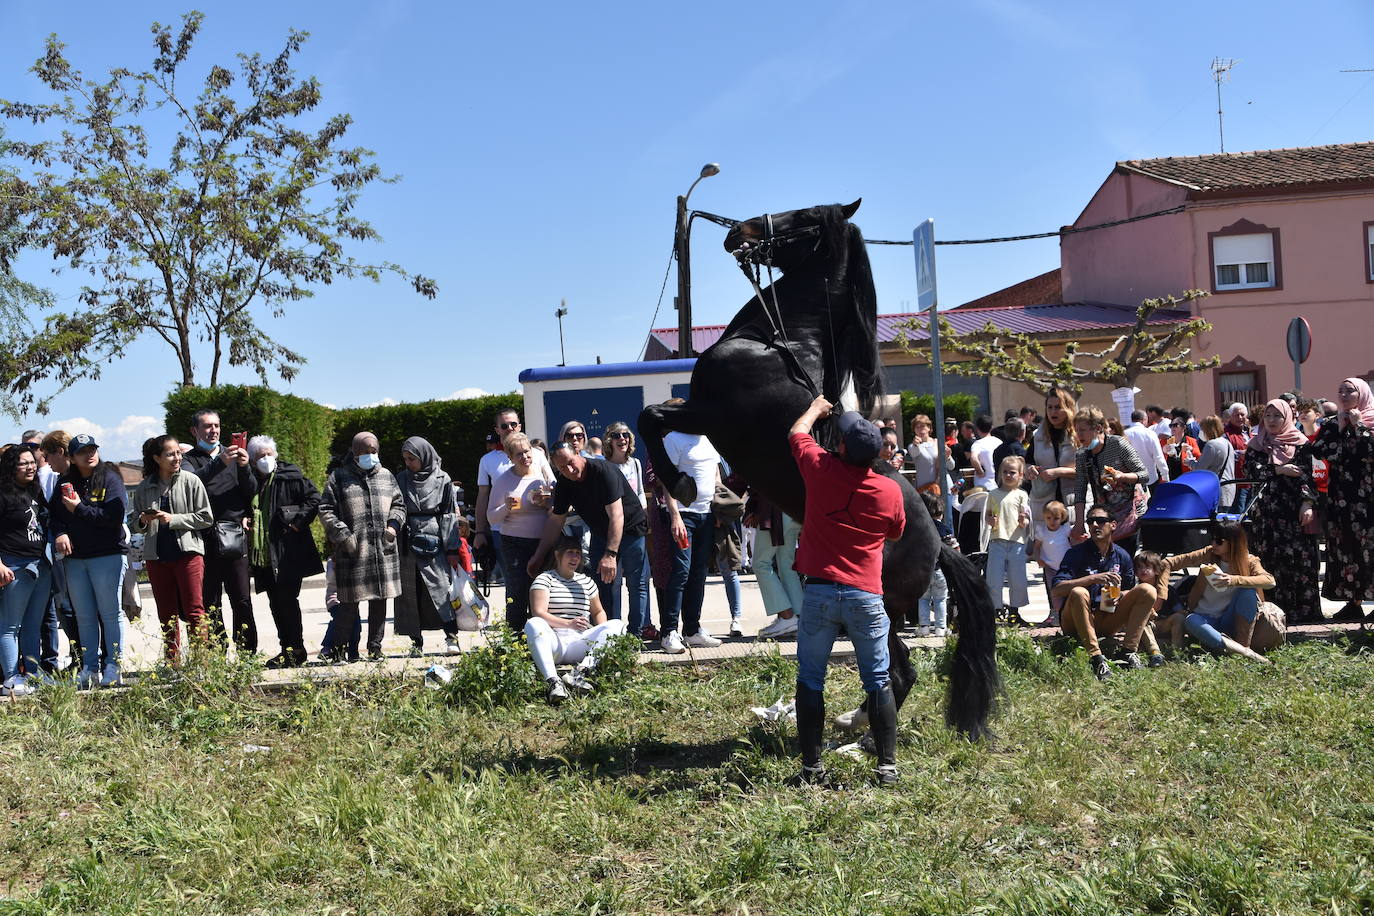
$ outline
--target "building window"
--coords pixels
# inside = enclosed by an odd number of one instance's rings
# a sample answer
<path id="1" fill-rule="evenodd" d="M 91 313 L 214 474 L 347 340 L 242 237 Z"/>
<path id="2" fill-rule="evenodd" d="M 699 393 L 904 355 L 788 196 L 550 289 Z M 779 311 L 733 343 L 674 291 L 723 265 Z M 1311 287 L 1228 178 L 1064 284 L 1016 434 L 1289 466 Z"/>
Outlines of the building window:
<path id="1" fill-rule="evenodd" d="M 1282 271 L 1278 230 L 1242 219 L 1209 235 L 1209 256 L 1211 267 L 1212 292 L 1227 292 L 1260 289 L 1282 289 Z"/>
<path id="2" fill-rule="evenodd" d="M 1215 285 L 1218 290 L 1231 289 L 1267 288 L 1273 286 L 1273 237 L 1269 232 L 1245 235 L 1223 236 L 1213 239 L 1213 256 L 1215 264 Z"/>
<path id="3" fill-rule="evenodd" d="M 1367 282 L 1374 283 L 1374 221 L 1364 222 L 1364 246 L 1366 262 L 1366 278 Z"/>
<path id="4" fill-rule="evenodd" d="M 1267 374 L 1265 367 L 1238 355 L 1213 371 L 1217 405 L 1222 412 L 1233 403 L 1242 403 L 1255 412 L 1266 403 Z"/>

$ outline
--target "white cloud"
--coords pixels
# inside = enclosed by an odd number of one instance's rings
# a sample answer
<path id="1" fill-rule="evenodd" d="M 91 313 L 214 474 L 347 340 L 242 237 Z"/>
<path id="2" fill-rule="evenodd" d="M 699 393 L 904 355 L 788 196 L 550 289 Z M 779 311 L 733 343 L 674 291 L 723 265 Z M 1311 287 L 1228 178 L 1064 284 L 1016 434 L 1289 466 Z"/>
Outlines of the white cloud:
<path id="1" fill-rule="evenodd" d="M 399 404 L 400 402 L 393 398 L 389 397 L 385 397 L 376 401 L 361 405 L 360 406 L 364 408 L 382 406 L 394 406 Z"/>
<path id="2" fill-rule="evenodd" d="M 163 419 L 150 416 L 128 415 L 112 426 L 105 426 L 83 417 L 50 421 L 47 425 L 48 430 L 61 429 L 73 436 L 83 433 L 93 435 L 100 446 L 102 458 L 113 461 L 128 460 L 140 460 L 143 442 L 148 438 L 165 432 Z"/>
<path id="3" fill-rule="evenodd" d="M 332 403 L 326 402 L 320 402 L 320 406 L 327 408 L 331 410 L 339 410 L 338 406 Z"/>
<path id="4" fill-rule="evenodd" d="M 492 393 L 478 387 L 465 387 L 457 390 L 450 394 L 445 400 L 458 400 L 478 398 L 488 396 Z"/>

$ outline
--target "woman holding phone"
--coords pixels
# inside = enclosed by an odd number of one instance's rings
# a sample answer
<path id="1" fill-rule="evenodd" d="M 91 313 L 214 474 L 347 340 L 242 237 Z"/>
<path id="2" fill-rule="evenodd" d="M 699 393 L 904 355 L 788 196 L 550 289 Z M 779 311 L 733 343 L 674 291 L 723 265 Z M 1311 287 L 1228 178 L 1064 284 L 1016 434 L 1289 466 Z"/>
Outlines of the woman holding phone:
<path id="1" fill-rule="evenodd" d="M 163 633 L 165 661 L 175 666 L 183 660 L 180 648 L 180 621 L 186 622 L 189 642 L 197 649 L 205 648 L 208 636 L 203 598 L 204 546 L 201 532 L 212 524 L 212 515 L 205 487 L 194 474 L 182 472 L 182 452 L 176 437 L 164 435 L 146 439 L 142 449 L 144 478 L 132 493 L 128 523 L 133 532 L 145 535 L 143 554 Z"/>

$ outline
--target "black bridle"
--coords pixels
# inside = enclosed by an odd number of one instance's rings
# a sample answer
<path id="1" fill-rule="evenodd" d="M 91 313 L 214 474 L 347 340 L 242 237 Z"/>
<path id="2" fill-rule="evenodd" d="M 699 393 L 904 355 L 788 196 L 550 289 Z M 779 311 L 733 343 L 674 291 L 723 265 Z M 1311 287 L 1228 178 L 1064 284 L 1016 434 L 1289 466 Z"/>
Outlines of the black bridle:
<path id="1" fill-rule="evenodd" d="M 745 241 L 732 253 L 754 289 L 761 308 L 773 328 L 774 338 L 769 344 L 781 351 L 796 373 L 797 380 L 806 386 L 814 398 L 822 393 L 809 371 L 800 363 L 787 336 L 775 290 L 772 259 L 776 251 L 780 250 L 779 243 L 786 244 L 814 235 L 816 239 L 812 249 L 813 254 L 819 248 L 822 234 L 820 226 L 804 226 L 781 234 L 774 232 L 772 214 L 762 216 L 764 223 L 764 237 L 756 243 Z M 768 292 L 773 300 L 771 313 L 762 283 L 763 268 L 768 272 Z M 827 280 L 826 284 L 828 320 L 829 296 Z"/>

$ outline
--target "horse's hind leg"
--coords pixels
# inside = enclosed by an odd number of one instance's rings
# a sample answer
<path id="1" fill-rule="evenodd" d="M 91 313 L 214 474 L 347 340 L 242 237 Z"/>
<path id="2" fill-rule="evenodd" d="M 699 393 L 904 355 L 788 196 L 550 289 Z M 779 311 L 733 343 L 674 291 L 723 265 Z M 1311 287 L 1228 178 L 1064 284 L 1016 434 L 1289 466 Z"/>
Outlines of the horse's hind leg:
<path id="1" fill-rule="evenodd" d="M 899 627 L 893 626 L 889 629 L 888 640 L 889 664 L 889 677 L 896 705 L 899 710 L 914 685 L 915 671 L 910 661 L 910 651 L 900 635 Z"/>
<path id="2" fill-rule="evenodd" d="M 650 405 L 641 412 L 638 419 L 638 437 L 648 450 L 656 476 L 668 492 L 680 503 L 689 504 L 697 498 L 694 479 L 678 470 L 668 455 L 662 437 L 673 431 L 710 436 L 713 426 L 710 422 L 710 413 L 698 409 L 689 403 L 675 406 Z"/>

